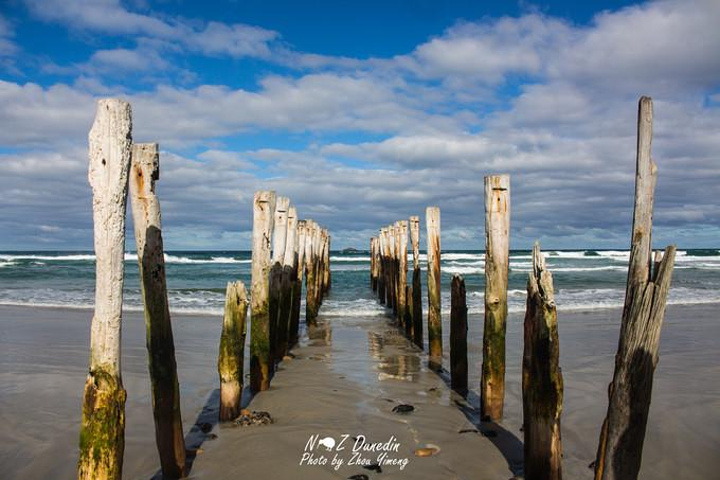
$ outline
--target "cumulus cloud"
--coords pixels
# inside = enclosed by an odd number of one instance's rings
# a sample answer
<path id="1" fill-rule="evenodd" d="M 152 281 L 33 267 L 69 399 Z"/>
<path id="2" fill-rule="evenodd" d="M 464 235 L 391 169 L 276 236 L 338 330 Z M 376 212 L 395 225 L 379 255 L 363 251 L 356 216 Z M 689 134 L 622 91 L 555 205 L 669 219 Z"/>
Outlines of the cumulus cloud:
<path id="1" fill-rule="evenodd" d="M 133 104 L 135 140 L 161 142 L 161 179 L 159 186 L 168 248 L 248 248 L 252 194 L 258 188 L 271 188 L 294 199 L 300 213 L 332 228 L 336 247 L 363 247 L 374 228 L 413 214 L 423 215 L 425 205 L 439 205 L 443 212 L 443 245 L 447 248 L 483 248 L 483 175 L 508 172 L 512 175 L 512 246 L 527 247 L 537 237 L 549 248 L 589 246 L 623 247 L 629 240 L 633 189 L 637 100 L 642 93 L 655 97 L 654 157 L 659 166 L 655 219 L 659 241 L 716 246 L 720 220 L 716 199 L 720 196 L 720 99 L 720 43 L 718 3 L 704 0 L 652 2 L 598 14 L 587 26 L 536 13 L 457 24 L 406 53 L 388 58 L 357 59 L 298 52 L 280 42 L 279 33 L 252 26 L 195 22 L 130 11 L 117 1 L 103 0 L 82 12 L 76 28 L 142 37 L 135 48 L 98 49 L 86 64 L 87 71 L 73 83 L 44 86 L 0 81 L 0 145 L 18 151 L 0 157 L 0 201 L 20 212 L 0 222 L 0 229 L 14 232 L 9 246 L 50 240 L 85 246 L 90 244 L 89 190 L 86 184 L 86 139 L 97 95 L 120 94 Z M 119 90 L 103 72 L 103 66 L 139 70 L 141 48 L 161 53 L 180 32 L 186 37 L 173 55 L 189 51 L 214 56 L 251 57 L 308 69 L 260 77 L 256 89 L 214 84 L 181 85 L 169 79 L 145 91 Z M 67 23 L 75 2 L 62 12 L 33 12 L 46 20 Z M 99 16 L 112 13 L 125 20 L 125 26 L 109 25 Z M 293 148 L 262 138 L 292 137 Z M 36 218 L 38 227 L 23 225 L 22 218 Z"/>

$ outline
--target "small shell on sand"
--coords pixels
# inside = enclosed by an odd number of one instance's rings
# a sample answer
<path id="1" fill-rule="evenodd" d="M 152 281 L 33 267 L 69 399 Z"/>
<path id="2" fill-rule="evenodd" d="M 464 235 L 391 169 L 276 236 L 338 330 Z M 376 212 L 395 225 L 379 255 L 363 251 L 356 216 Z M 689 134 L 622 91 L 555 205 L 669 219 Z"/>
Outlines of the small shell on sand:
<path id="1" fill-rule="evenodd" d="M 435 455 L 439 453 L 441 449 L 437 445 L 431 444 L 427 444 L 425 447 L 419 448 L 415 450 L 414 454 L 418 457 L 427 457 Z"/>

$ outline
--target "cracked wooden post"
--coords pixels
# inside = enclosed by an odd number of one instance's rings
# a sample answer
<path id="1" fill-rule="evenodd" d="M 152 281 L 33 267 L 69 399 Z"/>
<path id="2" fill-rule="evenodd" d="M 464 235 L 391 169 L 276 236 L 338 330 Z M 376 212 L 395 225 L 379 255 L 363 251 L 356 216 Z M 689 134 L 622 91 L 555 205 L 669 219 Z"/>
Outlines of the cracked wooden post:
<path id="1" fill-rule="evenodd" d="M 419 216 L 412 216 L 410 219 L 410 234 L 413 253 L 412 299 L 411 297 L 412 309 L 412 337 L 415 344 L 422 349 L 423 347 L 423 322 L 421 273 L 419 261 Z"/>
<path id="2" fill-rule="evenodd" d="M 387 300 L 386 297 L 386 273 L 385 260 L 386 232 L 384 228 L 380 228 L 377 249 L 377 254 L 378 284 L 378 297 L 381 304 L 385 305 Z"/>
<path id="3" fill-rule="evenodd" d="M 155 183 L 159 178 L 159 156 L 157 143 L 133 145 L 130 178 L 131 203 L 139 268 L 140 282 L 146 328 L 146 340 L 156 440 L 162 471 L 164 478 L 180 478 L 184 476 L 186 455 L 181 417 L 179 387 L 171 319 L 169 311 L 166 283 L 160 204 L 155 192 Z"/>
<path id="4" fill-rule="evenodd" d="M 651 238 L 654 191 L 658 168 L 651 158 L 653 110 L 651 98 L 643 97 L 639 100 L 634 215 L 626 294 L 613 379 L 609 387 L 609 404 L 602 430 L 595 465 L 595 480 L 632 480 L 637 478 L 641 466 L 642 452 L 650 404 L 654 371 L 657 365 L 660 336 L 676 251 L 675 245 L 667 247 L 664 255 L 653 270 Z"/>
<path id="5" fill-rule="evenodd" d="M 397 258 L 398 271 L 397 275 L 398 281 L 398 318 L 399 324 L 403 327 L 406 332 L 408 331 L 406 319 L 407 293 L 407 257 L 408 235 L 408 221 L 403 220 L 398 222 L 397 234 L 398 242 L 398 251 Z"/>
<path id="6" fill-rule="evenodd" d="M 278 360 L 278 333 L 279 325 L 280 305 L 282 294 L 282 284 L 283 263 L 286 245 L 289 203 L 289 198 L 280 196 L 276 200 L 275 209 L 273 217 L 273 234 L 272 241 L 273 247 L 271 263 L 272 265 L 269 280 L 269 313 L 270 365 L 270 377 L 274 376 L 275 364 Z"/>
<path id="7" fill-rule="evenodd" d="M 294 266 L 297 262 L 296 251 L 296 243 L 297 227 L 298 221 L 296 208 L 291 206 L 288 211 L 287 220 L 287 228 L 286 243 L 284 254 L 280 290 L 281 289 L 278 319 L 277 344 L 278 345 L 277 356 L 278 362 L 289 352 L 288 343 L 293 301 L 293 287 L 296 276 Z"/>
<path id="8" fill-rule="evenodd" d="M 392 308 L 394 319 L 397 315 L 397 268 L 396 262 L 397 258 L 397 243 L 396 226 L 391 224 L 388 228 L 389 248 L 389 260 L 388 258 L 390 285 L 390 297 L 391 301 L 389 306 Z"/>
<path id="9" fill-rule="evenodd" d="M 269 294 L 269 278 L 271 267 L 271 238 L 276 199 L 274 191 L 261 191 L 255 193 L 253 211 L 252 277 L 251 292 L 251 328 L 250 359 L 251 389 L 255 392 L 269 389 L 270 373 L 270 335 Z"/>
<path id="10" fill-rule="evenodd" d="M 307 325 L 314 325 L 316 320 L 318 309 L 316 301 L 316 290 L 317 286 L 316 269 L 317 264 L 315 256 L 315 247 L 318 227 L 316 223 L 311 220 L 307 220 L 306 226 L 305 259 L 306 295 L 306 312 L 305 319 Z"/>
<path id="11" fill-rule="evenodd" d="M 377 266 L 376 257 L 377 241 L 377 237 L 371 237 L 370 242 L 370 279 L 371 287 L 373 292 L 377 292 L 378 285 L 377 278 Z"/>
<path id="12" fill-rule="evenodd" d="M 244 349 L 246 334 L 246 318 L 248 303 L 246 287 L 241 281 L 227 283 L 225 304 L 218 359 L 218 371 L 220 379 L 220 403 L 219 420 L 223 422 L 233 420 L 240 415 L 243 384 L 244 366 Z"/>
<path id="13" fill-rule="evenodd" d="M 295 247 L 296 253 L 295 257 L 294 272 L 296 276 L 293 291 L 293 304 L 291 316 L 290 334 L 289 341 L 289 349 L 293 348 L 299 341 L 299 328 L 303 279 L 305 254 L 306 230 L 306 221 L 302 220 L 298 222 L 296 239 L 297 239 Z"/>
<path id="14" fill-rule="evenodd" d="M 552 275 L 546 268 L 539 244 L 535 243 L 532 255 L 533 270 L 528 277 L 526 311 L 524 322 L 524 348 L 522 370 L 524 453 L 524 472 L 526 480 L 562 480 L 562 447 L 560 426 L 563 398 L 563 380 L 559 362 L 559 342 L 557 324 L 557 316 Z"/>
<path id="15" fill-rule="evenodd" d="M 324 293 L 326 297 L 329 293 L 332 287 L 332 278 L 330 266 L 331 237 L 329 231 L 325 230 L 326 236 L 326 241 L 325 241 L 323 265 L 324 265 Z"/>
<path id="16" fill-rule="evenodd" d="M 323 251 L 327 235 L 327 231 L 323 228 L 320 227 L 316 234 L 316 243 L 314 247 L 316 258 L 315 266 L 316 270 L 317 287 L 316 289 L 317 305 L 318 311 L 324 300 L 324 256 Z"/>
<path id="17" fill-rule="evenodd" d="M 428 307 L 428 332 L 429 354 L 429 368 L 436 370 L 442 369 L 442 357 L 443 353 L 442 342 L 441 292 L 441 274 L 440 267 L 441 255 L 440 232 L 440 207 L 427 207 L 426 212 L 427 245 Z"/>
<path id="18" fill-rule="evenodd" d="M 117 99 L 98 100 L 95 120 L 89 133 L 89 179 L 93 193 L 94 246 L 96 257 L 95 309 L 91 327 L 89 372 L 85 383 L 79 446 L 78 479 L 121 479 L 124 447 L 125 406 L 126 394 L 122 384 L 120 363 L 121 359 L 120 350 L 124 268 L 125 218 L 132 144 L 131 133 L 131 108 L 128 103 Z"/>
<path id="19" fill-rule="evenodd" d="M 505 369 L 505 345 L 509 264 L 510 187 L 509 175 L 485 176 L 485 220 L 486 242 L 485 265 L 485 306 L 483 344 L 483 358 L 480 390 L 481 394 L 481 418 L 485 420 L 499 420 L 503 416 Z"/>
<path id="20" fill-rule="evenodd" d="M 467 316 L 466 293 L 465 283 L 463 279 L 460 275 L 453 275 L 451 285 L 450 353 L 451 388 L 463 396 L 467 395 L 468 391 L 468 373 L 467 340 L 468 329 Z"/>

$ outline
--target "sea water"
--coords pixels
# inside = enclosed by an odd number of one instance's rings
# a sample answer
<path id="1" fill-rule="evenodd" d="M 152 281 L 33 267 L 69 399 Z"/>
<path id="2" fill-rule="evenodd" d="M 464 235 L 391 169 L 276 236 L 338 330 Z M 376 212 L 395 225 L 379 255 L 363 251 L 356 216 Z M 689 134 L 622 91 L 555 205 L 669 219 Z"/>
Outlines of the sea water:
<path id="1" fill-rule="evenodd" d="M 94 301 L 95 258 L 92 252 L 39 251 L 35 252 L 0 252 L 0 305 L 13 305 L 49 307 L 92 308 Z M 246 251 L 176 251 L 165 254 L 170 311 L 182 313 L 222 315 L 226 282 L 240 280 L 250 287 L 251 253 Z M 557 250 L 545 252 L 547 268 L 553 273 L 556 292 L 556 301 L 559 310 L 590 310 L 623 306 L 629 252 L 616 250 Z M 322 306 L 321 313 L 328 316 L 378 316 L 386 313 L 369 288 L 369 252 L 356 251 L 351 253 L 333 252 L 330 258 L 333 284 L 332 293 Z M 669 299 L 670 304 L 720 303 L 720 249 L 678 250 Z M 484 300 L 484 251 L 443 251 L 441 258 L 442 284 L 442 307 L 445 312 L 450 311 L 449 288 L 452 274 L 461 274 L 466 282 L 469 314 L 482 313 Z M 527 250 L 511 251 L 508 300 L 510 312 L 524 311 L 527 277 L 531 267 L 531 252 Z M 125 282 L 124 303 L 126 310 L 142 310 L 136 253 L 128 252 L 125 256 Z M 426 256 L 421 252 L 420 261 L 425 299 L 426 271 Z M 412 255 L 409 256 L 410 279 L 412 271 Z"/>

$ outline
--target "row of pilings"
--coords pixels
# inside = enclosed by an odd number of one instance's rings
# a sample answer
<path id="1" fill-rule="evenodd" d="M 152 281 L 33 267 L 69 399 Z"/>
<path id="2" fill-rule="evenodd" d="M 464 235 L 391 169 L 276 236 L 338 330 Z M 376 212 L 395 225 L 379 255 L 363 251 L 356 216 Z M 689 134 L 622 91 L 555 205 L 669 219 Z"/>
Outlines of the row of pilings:
<path id="1" fill-rule="evenodd" d="M 126 212 L 127 198 L 130 194 L 146 327 L 149 374 L 157 445 L 163 479 L 185 478 L 189 467 L 183 435 L 176 359 L 166 284 L 160 206 L 156 192 L 160 163 L 157 143 L 134 144 L 132 140 L 132 114 L 130 104 L 118 99 L 98 100 L 95 120 L 89 134 L 89 178 L 93 195 L 94 246 L 96 261 L 95 309 L 91 325 L 89 370 L 84 390 L 79 448 L 78 479 L 121 479 L 125 432 L 125 392 L 120 371 Z M 220 420 L 233 420 L 239 413 L 243 386 L 247 307 L 251 306 L 250 387 L 255 393 L 267 389 L 276 366 L 298 341 L 303 275 L 306 283 L 306 323 L 314 325 L 320 307 L 331 286 L 329 232 L 311 220 L 298 220 L 296 210 L 287 199 L 269 191 L 256 192 L 253 207 L 252 284 L 250 297 L 243 282 L 228 282 L 218 358 L 218 371 L 220 378 Z"/>
<path id="2" fill-rule="evenodd" d="M 296 208 L 291 206 L 288 197 L 277 197 L 273 191 L 260 191 L 255 194 L 253 208 L 252 277 L 251 294 L 250 386 L 254 393 L 268 389 L 276 366 L 298 341 L 301 310 L 302 281 L 304 272 L 306 291 L 305 323 L 314 324 L 323 300 L 329 291 L 331 283 L 329 256 L 331 238 L 327 230 L 311 220 L 298 220 Z"/>
<path id="3" fill-rule="evenodd" d="M 658 361 L 659 339 L 677 247 L 671 246 L 653 256 L 651 243 L 653 200 L 658 167 L 651 159 L 653 110 L 651 98 L 641 97 L 638 109 L 635 198 L 627 287 L 614 374 L 610 385 L 608 411 L 602 427 L 594 469 L 596 480 L 632 480 L 638 478 L 650 403 L 653 373 Z M 562 479 L 562 446 L 560 430 L 564 385 L 559 360 L 559 341 L 553 279 L 537 243 L 532 250 L 532 270 L 528 275 L 522 363 L 524 457 L 524 478 L 528 480 Z M 482 363 L 479 413 L 482 421 L 499 422 L 503 416 L 505 384 L 508 275 L 509 271 L 510 179 L 508 175 L 485 176 L 485 276 Z M 378 236 L 370 239 L 370 283 L 380 302 L 387 307 L 397 325 L 420 350 L 424 348 L 418 244 L 419 218 L 410 216 L 410 235 L 413 246 L 413 267 L 412 286 L 407 286 L 407 245 L 408 221 L 401 220 L 380 229 Z M 440 299 L 440 211 L 437 206 L 426 209 L 428 308 L 428 367 L 436 371 L 442 370 L 443 353 Z M 468 393 L 467 333 L 468 325 L 465 282 L 460 275 L 453 275 L 451 282 L 450 347 L 450 369 L 451 387 L 463 396 Z"/>

